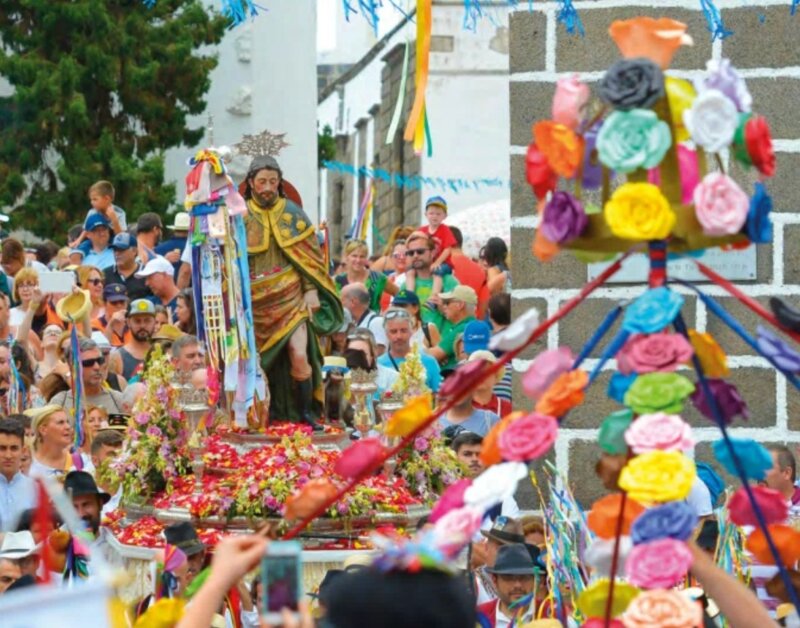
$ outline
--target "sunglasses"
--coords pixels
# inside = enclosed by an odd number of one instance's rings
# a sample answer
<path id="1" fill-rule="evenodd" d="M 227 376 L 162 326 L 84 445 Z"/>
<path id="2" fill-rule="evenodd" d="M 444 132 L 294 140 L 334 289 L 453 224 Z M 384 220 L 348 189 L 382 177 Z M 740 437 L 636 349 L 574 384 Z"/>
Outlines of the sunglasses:
<path id="1" fill-rule="evenodd" d="M 407 249 L 405 253 L 406 258 L 407 257 L 411 257 L 416 255 L 421 256 L 428 252 L 430 250 L 425 248 L 420 248 L 422 249 Z"/>
<path id="2" fill-rule="evenodd" d="M 101 356 L 93 359 L 82 360 L 82 366 L 85 368 L 90 368 L 96 365 L 100 365 L 101 366 L 105 364 L 105 357 Z"/>
<path id="3" fill-rule="evenodd" d="M 392 310 L 385 313 L 384 318 L 387 321 L 399 318 L 406 319 L 411 319 L 410 315 L 407 311 L 403 310 Z"/>
<path id="4" fill-rule="evenodd" d="M 103 283 L 103 280 L 101 279 L 94 278 L 92 279 L 87 279 L 87 283 L 94 285 L 99 285 Z"/>

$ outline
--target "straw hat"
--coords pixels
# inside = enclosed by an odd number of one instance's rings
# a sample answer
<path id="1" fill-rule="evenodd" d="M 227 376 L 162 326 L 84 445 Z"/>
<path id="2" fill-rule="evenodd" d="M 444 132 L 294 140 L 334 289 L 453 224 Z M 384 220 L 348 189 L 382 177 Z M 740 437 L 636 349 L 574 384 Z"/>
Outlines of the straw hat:
<path id="1" fill-rule="evenodd" d="M 23 412 L 26 416 L 31 417 L 31 429 L 35 436 L 38 431 L 38 427 L 48 418 L 57 411 L 65 411 L 64 407 L 56 404 L 49 404 L 41 407 L 28 409 Z"/>
<path id="2" fill-rule="evenodd" d="M 65 322 L 78 322 L 89 314 L 91 307 L 91 299 L 88 290 L 79 290 L 68 295 L 59 300 L 56 304 L 56 314 Z"/>
<path id="3" fill-rule="evenodd" d="M 175 326 L 167 323 L 162 325 L 157 332 L 152 335 L 152 340 L 172 341 L 173 342 L 185 334 Z"/>

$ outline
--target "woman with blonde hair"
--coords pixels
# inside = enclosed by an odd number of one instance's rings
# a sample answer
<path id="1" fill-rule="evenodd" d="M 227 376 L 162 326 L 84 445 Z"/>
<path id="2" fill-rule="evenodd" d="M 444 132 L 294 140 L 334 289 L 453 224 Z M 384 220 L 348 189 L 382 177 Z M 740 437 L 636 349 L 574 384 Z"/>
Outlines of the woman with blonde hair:
<path id="1" fill-rule="evenodd" d="M 94 321 L 103 316 L 105 311 L 103 298 L 104 276 L 100 269 L 91 265 L 82 265 L 77 268 L 76 272 L 78 285 L 84 290 L 88 290 L 92 304 L 92 308 L 89 317 L 89 321 Z"/>
<path id="2" fill-rule="evenodd" d="M 397 294 L 398 286 L 393 283 L 389 282 L 385 274 L 370 269 L 368 265 L 368 257 L 369 253 L 367 245 L 363 240 L 351 240 L 346 243 L 343 253 L 343 260 L 345 272 L 335 276 L 334 279 L 338 292 L 341 293 L 342 288 L 352 283 L 360 283 L 364 285 L 370 296 L 369 309 L 375 312 L 380 312 L 381 305 L 380 301 L 384 291 L 392 295 Z"/>
<path id="3" fill-rule="evenodd" d="M 91 457 L 91 445 L 98 431 L 108 426 L 108 410 L 99 406 L 90 405 L 86 409 L 83 421 L 84 431 L 85 436 L 84 441 L 81 447 L 81 452 Z"/>
<path id="4" fill-rule="evenodd" d="M 61 477 L 73 469 L 82 470 L 92 473 L 94 469 L 90 457 L 78 452 L 71 454 L 70 450 L 74 435 L 74 429 L 65 409 L 58 405 L 51 404 L 38 408 L 26 410 L 25 414 L 32 418 L 32 430 L 34 434 L 33 458 L 30 470 L 30 477 Z"/>
<path id="5" fill-rule="evenodd" d="M 398 271 L 396 264 L 398 260 L 395 254 L 396 244 L 400 241 L 405 242 L 405 240 L 416 228 L 412 226 L 397 226 L 391 233 L 381 256 L 371 265 L 371 269 L 389 275 L 394 272 Z"/>

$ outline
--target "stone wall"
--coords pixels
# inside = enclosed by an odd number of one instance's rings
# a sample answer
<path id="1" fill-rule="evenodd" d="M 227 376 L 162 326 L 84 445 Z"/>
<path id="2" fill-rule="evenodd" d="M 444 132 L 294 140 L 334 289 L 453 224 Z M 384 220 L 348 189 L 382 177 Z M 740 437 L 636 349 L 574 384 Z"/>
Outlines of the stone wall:
<path id="1" fill-rule="evenodd" d="M 606 32 L 611 21 L 640 15 L 667 16 L 688 23 L 696 46 L 682 49 L 675 57 L 672 74 L 686 79 L 697 75 L 709 57 L 728 57 L 744 73 L 753 96 L 755 110 L 768 117 L 775 138 L 779 173 L 767 184 L 776 204 L 774 244 L 759 247 L 756 280 L 738 283 L 746 293 L 765 303 L 772 294 L 790 295 L 800 304 L 800 187 L 793 185 L 800 163 L 800 117 L 795 113 L 800 97 L 800 17 L 790 17 L 789 2 L 752 2 L 743 8 L 740 1 L 716 0 L 727 28 L 735 32 L 723 41 L 711 42 L 698 0 L 653 3 L 620 0 L 577 3 L 586 37 L 568 35 L 556 19 L 557 3 L 534 3 L 534 11 L 519 10 L 510 19 L 510 161 L 512 185 L 513 314 L 536 306 L 543 319 L 553 314 L 587 282 L 587 267 L 565 252 L 549 264 L 540 263 L 529 253 L 536 226 L 534 197 L 525 181 L 524 160 L 533 121 L 548 117 L 556 79 L 577 72 L 589 83 L 596 82 L 619 54 Z M 688 294 L 684 316 L 688 325 L 712 332 L 731 357 L 732 378 L 751 407 L 752 418 L 748 424 L 733 431 L 766 442 L 800 441 L 800 395 L 745 345 Z M 554 459 L 559 469 L 566 472 L 579 500 L 586 506 L 604 492 L 593 471 L 598 456 L 597 427 L 614 405 L 604 393 L 611 371 L 604 373 L 588 394 L 586 403 L 568 416 L 555 448 Z M 515 403 L 526 401 L 519 387 L 519 377 L 537 351 L 565 344 L 578 351 L 614 304 L 640 294 L 642 286 L 614 284 L 601 289 L 558 324 L 515 364 Z M 683 415 L 697 428 L 697 459 L 710 460 L 710 444 L 719 433 L 689 405 Z M 753 333 L 757 317 L 715 287 L 704 286 Z M 522 506 L 538 508 L 530 493 Z M 734 170 L 735 179 L 749 184 L 748 177 Z"/>

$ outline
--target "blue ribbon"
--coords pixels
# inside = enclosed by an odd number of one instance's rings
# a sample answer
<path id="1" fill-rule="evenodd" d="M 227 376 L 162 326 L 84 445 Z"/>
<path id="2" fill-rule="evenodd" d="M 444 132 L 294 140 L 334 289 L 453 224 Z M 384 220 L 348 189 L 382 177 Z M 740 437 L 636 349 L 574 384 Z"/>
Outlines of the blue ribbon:
<path id="1" fill-rule="evenodd" d="M 610 359 L 615 356 L 625 343 L 630 336 L 630 332 L 624 329 L 621 329 L 606 348 L 597 364 L 589 376 L 589 382 L 587 386 L 594 382 L 601 371 L 605 363 Z"/>
<path id="2" fill-rule="evenodd" d="M 619 317 L 623 310 L 622 304 L 619 304 L 610 311 L 598 328 L 581 350 L 572 367 L 573 370 L 579 367 L 582 362 L 588 357 Z"/>
<path id="3" fill-rule="evenodd" d="M 700 0 L 701 8 L 707 23 L 707 28 L 712 36 L 712 41 L 719 39 L 724 39 L 734 33 L 727 29 L 724 24 L 719 10 L 715 5 L 713 0 Z"/>

